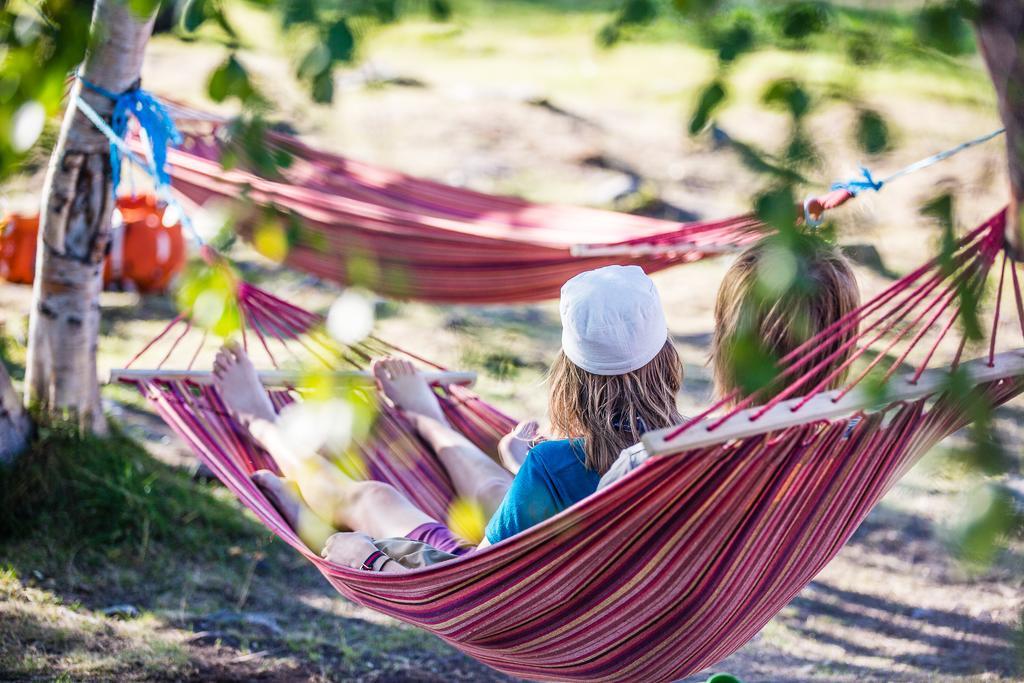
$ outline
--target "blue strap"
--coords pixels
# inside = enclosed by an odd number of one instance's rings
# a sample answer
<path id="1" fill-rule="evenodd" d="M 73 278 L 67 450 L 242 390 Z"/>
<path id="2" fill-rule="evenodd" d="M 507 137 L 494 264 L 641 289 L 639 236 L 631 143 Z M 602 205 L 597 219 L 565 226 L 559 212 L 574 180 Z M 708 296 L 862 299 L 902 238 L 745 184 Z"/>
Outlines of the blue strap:
<path id="1" fill-rule="evenodd" d="M 115 103 L 111 121 L 111 128 L 118 137 L 123 139 L 127 133 L 129 117 L 133 116 L 145 132 L 149 141 L 152 170 L 158 185 L 170 185 L 170 177 L 165 167 L 168 147 L 181 145 L 182 138 L 172 119 L 162 104 L 148 92 L 136 85 L 119 95 L 93 83 L 79 75 L 79 78 L 88 89 L 109 99 Z M 115 194 L 120 183 L 122 154 L 120 147 L 112 142 L 110 148 L 110 153 L 113 187 Z"/>
<path id="2" fill-rule="evenodd" d="M 845 190 L 853 196 L 857 196 L 861 192 L 866 190 L 879 191 L 885 184 L 885 180 L 876 180 L 873 176 L 870 170 L 863 166 L 860 167 L 861 177 L 845 181 L 836 182 L 832 184 L 831 190 Z"/>
<path id="3" fill-rule="evenodd" d="M 952 148 L 940 152 L 903 168 L 882 179 L 875 179 L 867 168 L 860 167 L 861 177 L 842 182 L 836 182 L 831 186 L 831 190 L 846 190 L 853 196 L 864 190 L 878 191 L 885 185 L 899 178 L 929 167 L 947 159 L 965 150 L 984 143 L 1004 133 L 1005 129 L 1001 128 L 994 131 L 962 143 Z"/>

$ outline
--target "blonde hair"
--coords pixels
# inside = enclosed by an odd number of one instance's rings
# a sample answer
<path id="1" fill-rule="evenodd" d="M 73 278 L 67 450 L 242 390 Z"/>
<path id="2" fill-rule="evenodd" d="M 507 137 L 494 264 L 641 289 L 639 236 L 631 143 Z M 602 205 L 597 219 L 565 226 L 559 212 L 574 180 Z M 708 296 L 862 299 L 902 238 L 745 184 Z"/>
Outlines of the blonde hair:
<path id="1" fill-rule="evenodd" d="M 650 362 L 637 370 L 621 375 L 606 376 L 590 373 L 571 361 L 560 351 L 549 373 L 549 405 L 552 428 L 557 435 L 566 438 L 580 438 L 584 439 L 585 467 L 603 475 L 609 469 L 622 450 L 638 442 L 644 431 L 666 427 L 681 421 L 681 416 L 676 407 L 676 397 L 682 384 L 683 370 L 678 354 L 669 340 Z"/>
<path id="2" fill-rule="evenodd" d="M 714 312 L 715 323 L 711 354 L 716 395 L 724 399 L 738 391 L 742 397 L 758 392 L 758 402 L 764 402 L 781 391 L 786 385 L 776 377 L 776 362 L 859 306 L 860 298 L 857 282 L 847 259 L 834 247 L 817 238 L 806 237 L 781 258 L 788 260 L 791 276 L 787 283 L 771 283 L 779 270 L 779 255 L 784 248 L 771 238 L 765 238 L 743 252 L 727 272 L 719 289 Z M 814 388 L 846 362 L 852 349 L 837 351 L 857 334 L 857 325 L 852 326 L 806 352 L 813 358 L 802 367 L 809 370 L 832 355 L 837 354 L 801 386 L 801 394 Z M 846 377 L 843 371 L 831 379 L 826 388 L 836 388 Z"/>

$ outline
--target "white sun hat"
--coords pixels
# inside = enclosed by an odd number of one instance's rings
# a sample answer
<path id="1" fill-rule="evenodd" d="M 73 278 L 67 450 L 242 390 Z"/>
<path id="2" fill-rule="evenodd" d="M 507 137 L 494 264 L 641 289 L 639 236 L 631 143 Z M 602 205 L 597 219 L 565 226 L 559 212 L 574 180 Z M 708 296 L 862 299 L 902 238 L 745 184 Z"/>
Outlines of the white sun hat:
<path id="1" fill-rule="evenodd" d="M 668 337 L 668 328 L 658 292 L 653 282 L 640 267 L 612 265 L 581 273 L 564 284 L 561 290 L 560 311 L 562 326 L 562 348 L 569 360 L 590 373 L 607 376 L 624 374 L 637 370 L 653 360 L 663 347 Z"/>

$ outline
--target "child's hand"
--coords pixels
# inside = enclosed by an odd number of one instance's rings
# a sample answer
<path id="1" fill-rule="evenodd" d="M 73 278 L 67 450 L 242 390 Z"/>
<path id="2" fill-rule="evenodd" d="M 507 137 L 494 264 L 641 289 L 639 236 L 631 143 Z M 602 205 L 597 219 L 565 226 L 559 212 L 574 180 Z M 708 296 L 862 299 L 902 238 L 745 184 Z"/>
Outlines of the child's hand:
<path id="1" fill-rule="evenodd" d="M 508 470 L 514 474 L 518 472 L 527 454 L 534 444 L 539 435 L 539 426 L 535 420 L 527 420 L 521 422 L 508 434 L 499 441 L 498 450 L 502 465 Z"/>

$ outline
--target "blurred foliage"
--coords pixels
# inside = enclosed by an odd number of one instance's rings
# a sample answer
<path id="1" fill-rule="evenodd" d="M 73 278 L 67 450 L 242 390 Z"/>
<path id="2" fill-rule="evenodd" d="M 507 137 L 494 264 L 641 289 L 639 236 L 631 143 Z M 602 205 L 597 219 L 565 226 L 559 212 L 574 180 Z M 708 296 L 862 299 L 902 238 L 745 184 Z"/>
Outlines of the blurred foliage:
<path id="1" fill-rule="evenodd" d="M 11 0 L 0 13 L 0 181 L 19 170 L 48 120 L 60 111 L 68 77 L 83 59 L 89 43 L 92 3 L 75 0 Z M 234 25 L 224 0 L 123 0 L 139 18 L 150 16 L 159 9 L 162 21 L 172 15 L 180 39 L 218 42 L 230 48 L 225 60 L 207 76 L 207 93 L 214 102 L 238 101 L 242 112 L 228 129 L 227 152 L 223 160 L 227 168 L 243 162 L 270 175 L 290 162 L 286 153 L 268 150 L 263 142 L 268 104 L 237 53 L 245 39 L 245 30 Z M 448 20 L 452 10 L 449 0 L 249 0 L 250 4 L 275 13 L 286 36 L 303 52 L 296 66 L 296 76 L 306 85 L 315 101 L 330 102 L 334 95 L 333 69 L 356 60 L 361 35 L 371 24 L 394 22 L 406 11 L 424 11 L 436 20 Z"/>
<path id="2" fill-rule="evenodd" d="M 484 538 L 486 526 L 488 520 L 481 506 L 477 501 L 467 498 L 457 497 L 449 506 L 446 524 L 457 536 L 468 541 L 474 545 L 479 544 Z"/>
<path id="3" fill-rule="evenodd" d="M 41 132 L 44 121 L 58 112 L 61 106 L 67 77 L 82 59 L 88 45 L 88 27 L 91 14 L 91 4 L 70 0 L 53 0 L 39 3 L 8 2 L 0 12 L 0 181 L 17 171 Z"/>
<path id="4" fill-rule="evenodd" d="M 296 67 L 296 76 L 307 85 L 314 100 L 323 103 L 330 102 L 334 95 L 333 71 L 336 66 L 352 63 L 357 56 L 359 39 L 365 28 L 375 23 L 392 23 L 405 11 L 412 9 L 409 2 L 398 0 L 350 0 L 343 2 L 328 0 L 249 0 L 250 4 L 275 12 L 281 28 L 289 39 L 295 40 L 301 54 Z M 178 6 L 179 35 L 187 39 L 194 39 L 206 33 L 215 36 L 234 50 L 240 46 L 243 31 L 239 31 L 231 21 L 222 0 L 187 0 Z M 244 70 L 230 64 L 238 58 L 233 51 L 216 74 L 231 70 L 227 85 L 210 79 L 210 97 L 219 102 L 223 93 L 237 97 L 244 103 L 257 92 Z M 452 13 L 448 0 L 428 0 L 410 4 L 419 5 L 414 9 L 424 9 L 436 20 L 447 20 Z"/>
<path id="5" fill-rule="evenodd" d="M 182 310 L 190 313 L 192 321 L 199 327 L 209 330 L 221 338 L 229 338 L 241 330 L 243 319 L 236 295 L 239 277 L 227 263 L 222 261 L 212 265 L 201 261 L 196 261 L 189 264 L 183 273 L 176 297 L 178 307 Z"/>

